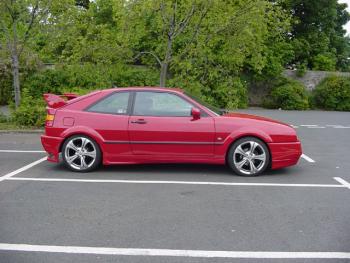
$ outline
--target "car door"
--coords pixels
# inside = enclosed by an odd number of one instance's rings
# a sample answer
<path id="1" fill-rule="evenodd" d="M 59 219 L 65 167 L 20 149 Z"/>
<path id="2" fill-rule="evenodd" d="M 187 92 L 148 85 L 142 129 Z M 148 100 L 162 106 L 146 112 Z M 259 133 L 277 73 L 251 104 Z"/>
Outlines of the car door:
<path id="1" fill-rule="evenodd" d="M 124 155 L 131 154 L 131 149 L 129 144 L 128 125 L 130 108 L 131 104 L 130 99 L 130 92 L 120 91 L 114 92 L 104 97 L 91 105 L 82 113 L 81 120 L 81 125 L 83 125 L 91 128 L 98 132 L 102 137 L 104 141 L 104 153 L 105 158 L 112 162 L 118 162 L 123 154 Z"/>
<path id="2" fill-rule="evenodd" d="M 192 104 L 176 93 L 169 92 L 137 91 L 135 95 L 132 113 L 130 117 L 128 127 L 130 142 L 133 154 L 138 155 L 157 155 L 165 157 L 172 156 L 211 156 L 214 152 L 214 138 L 215 134 L 214 121 L 212 117 L 205 114 L 200 119 L 194 120 L 191 114 Z"/>

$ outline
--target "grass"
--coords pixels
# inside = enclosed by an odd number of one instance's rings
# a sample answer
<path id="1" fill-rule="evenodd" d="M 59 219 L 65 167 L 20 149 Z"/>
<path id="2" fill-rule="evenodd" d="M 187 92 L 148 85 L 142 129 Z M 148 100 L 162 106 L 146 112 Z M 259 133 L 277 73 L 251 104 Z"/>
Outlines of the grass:
<path id="1" fill-rule="evenodd" d="M 0 122 L 0 130 L 30 130 L 43 129 L 40 127 L 34 127 L 22 126 L 14 123 L 8 122 Z"/>

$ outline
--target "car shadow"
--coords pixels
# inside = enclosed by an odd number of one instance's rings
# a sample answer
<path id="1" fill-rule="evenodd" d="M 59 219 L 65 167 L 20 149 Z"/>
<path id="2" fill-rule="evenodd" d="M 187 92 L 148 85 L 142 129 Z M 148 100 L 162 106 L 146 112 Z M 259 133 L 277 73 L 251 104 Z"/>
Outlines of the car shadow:
<path id="1" fill-rule="evenodd" d="M 64 164 L 61 162 L 55 166 L 51 166 L 52 172 L 69 173 L 79 175 L 84 175 L 84 177 L 96 176 L 96 174 L 100 173 L 109 177 L 113 177 L 113 175 L 127 175 L 128 178 L 133 176 L 137 177 L 141 175 L 152 175 L 156 176 L 177 175 L 186 176 L 188 175 L 208 178 L 209 176 L 227 178 L 227 177 L 246 178 L 258 178 L 256 177 L 243 177 L 236 174 L 231 171 L 230 168 L 224 165 L 200 164 L 131 164 L 100 166 L 96 171 L 88 173 L 77 173 L 68 171 Z M 300 173 L 300 168 L 293 166 L 295 167 L 284 168 L 276 170 L 268 170 L 258 177 L 273 177 L 275 178 L 279 176 L 295 176 Z"/>

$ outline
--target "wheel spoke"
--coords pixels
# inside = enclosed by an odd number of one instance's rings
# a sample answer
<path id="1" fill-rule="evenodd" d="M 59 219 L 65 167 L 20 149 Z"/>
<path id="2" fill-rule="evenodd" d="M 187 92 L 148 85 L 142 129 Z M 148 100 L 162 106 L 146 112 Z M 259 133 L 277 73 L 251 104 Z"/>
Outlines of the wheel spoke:
<path id="1" fill-rule="evenodd" d="M 69 163 L 73 163 L 75 159 L 76 160 L 78 156 L 79 155 L 75 154 L 73 155 L 68 157 L 67 160 Z"/>
<path id="2" fill-rule="evenodd" d="M 85 152 L 84 151 L 83 156 L 87 156 L 93 158 L 97 157 L 96 156 L 96 151 L 91 151 L 89 152 Z"/>
<path id="3" fill-rule="evenodd" d="M 252 159 L 255 160 L 265 161 L 266 157 L 265 153 L 264 153 L 257 155 L 253 155 Z"/>
<path id="4" fill-rule="evenodd" d="M 73 141 L 71 141 L 67 144 L 67 148 L 74 150 L 76 152 L 80 151 L 79 150 L 74 144 Z"/>
<path id="5" fill-rule="evenodd" d="M 238 169 L 241 169 L 244 165 L 245 163 L 246 165 L 247 159 L 248 158 L 242 158 L 244 159 L 236 164 L 236 165 Z"/>
<path id="6" fill-rule="evenodd" d="M 242 148 L 240 144 L 236 149 L 236 153 L 240 154 L 246 157 L 247 155 L 247 154 Z"/>
<path id="7" fill-rule="evenodd" d="M 250 152 L 253 153 L 254 153 L 255 150 L 258 145 L 256 142 L 252 141 L 250 143 Z"/>
<path id="8" fill-rule="evenodd" d="M 88 166 L 85 161 L 85 157 L 84 156 L 80 156 L 81 166 L 80 164 L 81 168 L 86 168 Z"/>
<path id="9" fill-rule="evenodd" d="M 81 138 L 82 142 L 81 147 L 81 149 L 85 149 L 86 146 L 89 141 L 89 140 L 85 138 Z"/>
<path id="10" fill-rule="evenodd" d="M 255 174 L 258 170 L 255 166 L 254 162 L 250 160 L 249 163 L 250 168 L 250 172 L 253 174 Z"/>

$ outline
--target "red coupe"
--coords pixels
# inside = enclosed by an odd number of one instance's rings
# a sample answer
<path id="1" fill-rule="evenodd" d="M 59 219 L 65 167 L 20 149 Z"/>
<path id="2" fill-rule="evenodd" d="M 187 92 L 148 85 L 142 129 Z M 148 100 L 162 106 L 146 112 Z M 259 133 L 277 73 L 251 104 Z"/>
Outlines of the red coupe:
<path id="1" fill-rule="evenodd" d="M 294 129 L 290 126 L 281 122 L 257 116 L 235 113 L 222 113 L 214 108 L 202 102 L 180 89 L 172 89 L 145 87 L 133 87 L 103 90 L 94 92 L 87 95 L 78 97 L 73 94 L 65 94 L 65 100 L 60 96 L 46 93 L 44 97 L 48 105 L 45 129 L 45 134 L 40 137 L 44 148 L 48 154 L 48 161 L 59 162 L 60 152 L 64 163 L 69 169 L 79 172 L 89 172 L 100 165 L 152 163 L 198 163 L 227 164 L 236 174 L 244 176 L 255 176 L 260 174 L 268 168 L 275 169 L 293 165 L 297 163 L 302 153 L 301 146 Z"/>

